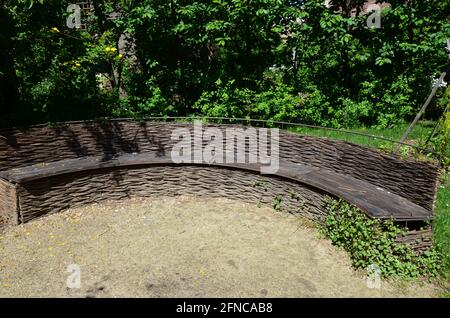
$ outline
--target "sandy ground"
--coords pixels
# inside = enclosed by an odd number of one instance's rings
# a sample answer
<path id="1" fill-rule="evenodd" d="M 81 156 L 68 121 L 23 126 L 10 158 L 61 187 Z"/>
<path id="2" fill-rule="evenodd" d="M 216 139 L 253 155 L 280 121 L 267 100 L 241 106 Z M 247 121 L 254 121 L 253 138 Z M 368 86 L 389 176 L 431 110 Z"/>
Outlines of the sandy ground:
<path id="1" fill-rule="evenodd" d="M 0 297 L 230 297 L 370 297 L 435 296 L 438 291 L 433 285 L 420 283 L 410 284 L 382 281 L 380 289 L 368 289 L 364 272 L 355 272 L 345 252 L 336 249 L 326 240 L 319 238 L 318 231 L 299 218 L 267 208 L 225 200 L 206 200 L 195 198 L 181 198 L 135 199 L 118 203 L 114 202 L 93 205 L 42 218 L 24 225 L 4 229 L 0 236 Z M 77 274 L 67 270 L 71 264 L 79 265 L 81 286 L 77 286 Z M 81 288 L 67 288 L 67 280 L 72 286 Z"/>

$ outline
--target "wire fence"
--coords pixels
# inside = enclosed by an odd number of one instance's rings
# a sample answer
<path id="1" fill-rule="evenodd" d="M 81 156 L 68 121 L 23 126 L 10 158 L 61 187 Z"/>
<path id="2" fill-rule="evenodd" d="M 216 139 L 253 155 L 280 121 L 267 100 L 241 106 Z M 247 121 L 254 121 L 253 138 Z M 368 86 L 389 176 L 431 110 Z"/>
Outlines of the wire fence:
<path id="1" fill-rule="evenodd" d="M 434 151 L 423 147 L 405 142 L 401 142 L 382 136 L 373 135 L 355 131 L 307 124 L 268 120 L 244 118 L 214 117 L 200 116 L 161 116 L 159 117 L 145 117 L 139 120 L 146 121 L 177 122 L 183 123 L 188 122 L 201 121 L 204 123 L 216 124 L 235 125 L 271 128 L 275 128 L 309 136 L 321 137 L 353 143 L 372 148 L 380 148 L 388 152 L 393 152 L 396 144 L 405 149 L 410 150 L 414 153 L 431 154 L 436 155 Z M 128 118 L 119 118 L 114 121 L 129 120 L 136 120 Z"/>
<path id="2" fill-rule="evenodd" d="M 385 137 L 356 131 L 306 124 L 289 122 L 258 119 L 244 118 L 216 117 L 200 116 L 158 116 L 156 117 L 128 118 L 118 118 L 99 120 L 77 121 L 73 121 L 58 123 L 51 123 L 53 125 L 108 121 L 116 122 L 121 121 L 148 121 L 169 122 L 188 123 L 196 121 L 201 121 L 204 123 L 230 125 L 235 125 L 270 128 L 275 128 L 307 136 L 311 136 L 327 138 L 335 140 L 343 141 L 372 148 L 377 148 L 389 153 L 393 153 L 395 148 L 400 148 L 402 153 L 410 154 L 420 154 L 432 157 L 439 160 L 440 156 L 432 150 L 421 146 L 405 142 L 402 142 Z M 45 126 L 46 124 L 34 125 L 34 127 Z"/>

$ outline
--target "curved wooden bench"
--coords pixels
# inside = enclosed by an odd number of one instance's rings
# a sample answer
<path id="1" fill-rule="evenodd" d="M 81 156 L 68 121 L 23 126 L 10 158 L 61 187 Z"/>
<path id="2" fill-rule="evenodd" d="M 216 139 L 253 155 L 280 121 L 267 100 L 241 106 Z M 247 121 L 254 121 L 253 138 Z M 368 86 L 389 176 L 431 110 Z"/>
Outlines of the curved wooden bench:
<path id="1" fill-rule="evenodd" d="M 50 127 L 40 126 L 21 129 L 0 130 L 0 210 L 0 217 L 14 225 L 50 213 L 54 213 L 68 208 L 109 199 L 121 199 L 136 196 L 155 196 L 184 194 L 228 198 L 276 206 L 293 213 L 298 213 L 317 221 L 322 221 L 326 215 L 326 197 L 330 196 L 342 199 L 355 205 L 372 218 L 390 218 L 401 222 L 420 223 L 432 219 L 438 178 L 437 166 L 427 163 L 404 160 L 350 143 L 303 136 L 281 130 L 279 138 L 279 147 L 280 168 L 275 175 L 261 175 L 259 164 L 210 164 L 204 163 L 174 164 L 168 155 L 173 146 L 170 133 L 176 128 L 192 128 L 192 123 L 174 123 L 136 122 L 125 120 L 103 123 L 70 123 Z M 223 130 L 231 126 L 205 124 L 204 129 L 212 127 Z"/>
<path id="2" fill-rule="evenodd" d="M 300 164 L 294 164 L 287 162 L 280 162 L 280 168 L 276 174 L 271 176 L 308 186 L 319 192 L 342 199 L 356 206 L 372 218 L 391 219 L 401 221 L 423 221 L 432 219 L 432 213 L 421 207 L 395 194 L 361 180 L 326 170 Z M 0 177 L 16 187 L 20 186 L 31 191 L 33 182 L 48 179 L 54 179 L 60 176 L 81 173 L 97 173 L 102 170 L 129 169 L 138 169 L 144 167 L 167 166 L 165 165 L 181 166 L 192 165 L 242 170 L 259 176 L 261 166 L 257 164 L 216 164 L 196 163 L 188 164 L 174 164 L 170 157 L 151 152 L 138 154 L 126 154 L 105 160 L 101 157 L 87 157 L 40 164 L 13 169 L 0 173 Z M 18 214 L 20 220 L 27 220 L 31 218 L 27 215 L 36 215 L 43 211 L 35 211 L 32 207 L 20 206 L 20 202 L 25 200 L 26 194 L 18 197 L 19 205 L 13 215 Z M 72 193 L 66 193 L 66 195 L 78 195 L 74 189 Z M 56 206 L 54 210 L 59 210 Z"/>
<path id="3" fill-rule="evenodd" d="M 170 153 L 173 143 L 170 137 L 173 130 L 177 128 L 187 128 L 192 131 L 192 123 L 137 122 L 129 120 L 122 120 L 101 123 L 91 122 L 65 123 L 52 126 L 38 126 L 0 130 L 0 171 L 46 162 L 96 156 L 108 158 L 127 153 L 135 153 L 156 152 L 161 154 Z M 297 163 L 331 171 L 365 181 L 398 195 L 430 211 L 433 211 L 438 179 L 438 166 L 428 163 L 402 159 L 375 150 L 346 142 L 330 140 L 326 138 L 310 137 L 284 131 L 279 131 L 280 161 L 297 164 Z M 216 128 L 222 131 L 230 127 L 243 127 L 241 126 L 204 124 L 204 128 Z"/>

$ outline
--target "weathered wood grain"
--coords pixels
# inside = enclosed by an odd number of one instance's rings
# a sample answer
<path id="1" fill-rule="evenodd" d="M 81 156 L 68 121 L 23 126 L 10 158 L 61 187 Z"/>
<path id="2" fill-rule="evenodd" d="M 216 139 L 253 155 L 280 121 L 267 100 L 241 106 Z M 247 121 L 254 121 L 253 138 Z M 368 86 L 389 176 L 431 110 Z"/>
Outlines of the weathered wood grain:
<path id="1" fill-rule="evenodd" d="M 10 183 L 0 179 L 0 227 L 6 225 L 15 225 L 19 223 L 19 213 L 17 203 L 18 199 L 15 186 Z"/>

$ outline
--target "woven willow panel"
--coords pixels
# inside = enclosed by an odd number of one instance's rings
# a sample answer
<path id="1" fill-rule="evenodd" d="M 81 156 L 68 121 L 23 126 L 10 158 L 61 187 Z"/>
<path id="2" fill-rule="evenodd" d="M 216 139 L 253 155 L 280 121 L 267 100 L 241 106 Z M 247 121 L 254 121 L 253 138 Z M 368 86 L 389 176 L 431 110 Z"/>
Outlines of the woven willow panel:
<path id="1" fill-rule="evenodd" d="M 98 170 L 94 173 L 82 172 L 25 183 L 18 187 L 18 194 L 21 198 L 20 202 L 21 218 L 24 222 L 49 213 L 55 213 L 66 209 L 106 200 L 119 200 L 136 197 L 152 197 L 186 195 L 236 199 L 245 202 L 272 206 L 279 201 L 281 210 L 299 214 L 314 221 L 321 222 L 325 215 L 325 196 L 321 193 L 299 184 L 272 177 L 267 177 L 238 170 L 190 166 L 179 167 L 175 166 L 153 166 L 144 168 L 130 169 L 108 169 Z"/>
<path id="2" fill-rule="evenodd" d="M 170 138 L 174 128 L 187 128 L 193 131 L 193 124 L 183 124 L 148 122 L 140 123 L 126 120 L 103 123 L 75 123 L 53 127 L 32 127 L 23 130 L 13 129 L 0 131 L 0 171 L 45 162 L 89 156 L 101 155 L 107 158 L 124 153 L 155 151 L 166 154 L 171 150 L 174 142 Z M 345 174 L 371 183 L 401 196 L 431 211 L 433 210 L 438 180 L 438 167 L 428 163 L 403 160 L 381 152 L 345 142 L 331 140 L 324 138 L 308 137 L 280 131 L 280 159 L 294 163 L 301 163 Z M 203 125 L 203 129 L 214 126 L 224 132 L 230 125 Z"/>
<path id="3" fill-rule="evenodd" d="M 225 198 L 272 207 L 279 206 L 279 210 L 298 215 L 319 223 L 323 222 L 327 212 L 326 205 L 327 195 L 307 186 L 275 177 L 266 177 L 258 174 L 240 170 L 232 170 L 223 168 L 194 166 L 153 166 L 132 169 L 126 168 L 114 168 L 100 169 L 93 172 L 82 172 L 61 176 L 57 176 L 25 183 L 19 186 L 17 190 L 20 198 L 20 222 L 27 222 L 38 217 L 58 212 L 70 208 L 107 200 L 120 200 L 137 197 L 153 197 L 187 195 L 214 198 Z M 431 226 L 422 231 L 411 230 L 405 237 L 399 237 L 399 241 L 412 244 L 413 248 L 419 253 L 431 245 Z"/>
<path id="4" fill-rule="evenodd" d="M 0 227 L 3 225 L 14 224 L 18 224 L 17 201 L 16 188 L 11 184 L 7 182 L 0 179 Z"/>

